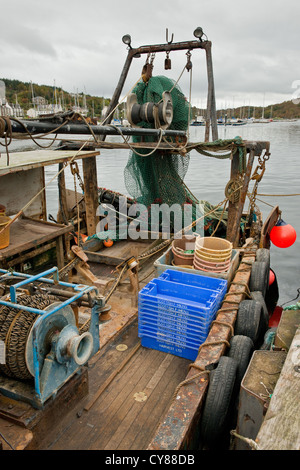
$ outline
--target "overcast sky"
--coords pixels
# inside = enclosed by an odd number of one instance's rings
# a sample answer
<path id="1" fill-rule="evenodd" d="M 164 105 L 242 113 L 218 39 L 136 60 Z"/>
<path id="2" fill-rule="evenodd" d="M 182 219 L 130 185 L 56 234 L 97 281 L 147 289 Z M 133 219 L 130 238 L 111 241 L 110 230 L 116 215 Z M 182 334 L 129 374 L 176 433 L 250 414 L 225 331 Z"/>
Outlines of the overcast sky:
<path id="1" fill-rule="evenodd" d="M 0 31 L 1 77 L 48 85 L 55 85 L 69 92 L 82 91 L 91 95 L 111 97 L 122 69 L 127 53 L 126 47 L 122 42 L 121 37 L 128 32 L 132 36 L 132 47 L 153 43 L 157 44 L 166 42 L 166 27 L 169 32 L 169 40 L 174 33 L 174 42 L 194 39 L 193 30 L 200 25 L 213 45 L 213 60 L 217 107 L 229 107 L 242 105 L 261 106 L 292 99 L 298 79 L 300 85 L 299 47 L 300 43 L 300 2 L 296 0 L 152 0 L 148 1 L 136 0 L 52 0 L 47 2 L 39 0 L 16 0 L 12 2 L 1 0 L 1 24 Z M 204 51 L 192 51 L 192 104 L 204 108 L 206 100 L 207 81 Z M 165 71 L 163 66 L 165 55 L 161 53 L 154 58 L 154 75 L 162 74 L 177 80 L 186 62 L 185 51 L 171 53 L 172 69 Z M 144 56 L 134 60 L 121 97 L 126 94 L 139 77 L 145 60 Z M 186 71 L 179 83 L 183 92 L 189 97 L 190 74 Z"/>

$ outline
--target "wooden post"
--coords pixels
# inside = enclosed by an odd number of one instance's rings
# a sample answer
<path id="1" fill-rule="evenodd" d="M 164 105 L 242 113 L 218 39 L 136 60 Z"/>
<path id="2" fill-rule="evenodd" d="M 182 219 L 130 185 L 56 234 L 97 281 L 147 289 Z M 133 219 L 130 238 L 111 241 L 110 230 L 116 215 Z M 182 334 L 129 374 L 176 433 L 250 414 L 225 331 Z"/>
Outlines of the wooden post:
<path id="1" fill-rule="evenodd" d="M 84 194 L 86 210 L 87 235 L 90 236 L 96 234 L 96 227 L 98 222 L 98 218 L 96 215 L 97 209 L 99 204 L 98 199 L 97 169 L 96 162 L 96 157 L 88 157 L 82 159 L 82 163 L 84 182 Z"/>
<path id="2" fill-rule="evenodd" d="M 239 238 L 240 228 L 240 222 L 244 205 L 251 176 L 255 153 L 255 150 L 251 149 L 249 154 L 247 166 L 246 171 L 244 175 L 243 185 L 240 194 L 240 200 L 236 203 L 229 202 L 228 215 L 227 234 L 226 238 L 233 243 L 233 247 L 237 247 Z M 231 178 L 235 178 L 238 174 L 239 156 L 237 150 L 233 156 L 231 172 Z"/>
<path id="3" fill-rule="evenodd" d="M 65 174 L 63 170 L 58 176 L 58 182 L 59 204 L 59 210 L 57 215 L 57 219 L 59 223 L 68 223 L 69 217 L 66 194 Z M 65 164 L 61 162 L 60 164 L 59 162 L 59 171 L 61 171 L 64 165 Z"/>

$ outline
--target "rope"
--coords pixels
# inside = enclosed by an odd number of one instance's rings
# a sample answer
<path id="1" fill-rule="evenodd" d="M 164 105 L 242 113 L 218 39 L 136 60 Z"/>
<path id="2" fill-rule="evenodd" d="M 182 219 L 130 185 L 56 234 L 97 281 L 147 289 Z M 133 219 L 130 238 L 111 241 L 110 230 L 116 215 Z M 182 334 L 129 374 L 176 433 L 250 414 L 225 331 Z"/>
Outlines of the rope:
<path id="1" fill-rule="evenodd" d="M 160 136 L 157 144 L 155 148 L 147 154 L 142 154 L 140 153 L 134 148 L 130 144 L 123 134 L 121 130 L 121 129 L 114 125 L 110 124 L 108 125 L 110 126 L 118 131 L 124 141 L 133 152 L 139 156 L 143 157 L 147 157 L 151 155 L 155 152 L 156 152 L 162 140 L 163 136 L 163 131 L 160 127 Z M 147 147 L 148 146 L 144 147 L 147 148 Z"/>
<path id="2" fill-rule="evenodd" d="M 300 196 L 300 193 L 288 194 L 269 194 L 257 193 L 257 196 L 270 197 L 285 197 Z"/>
<path id="3" fill-rule="evenodd" d="M 256 450 L 260 450 L 260 447 L 258 445 L 253 439 L 247 438 L 238 434 L 235 430 L 231 430 L 230 433 L 236 437 L 242 440 L 248 444 L 252 449 Z"/>
<path id="4" fill-rule="evenodd" d="M 205 374 L 209 375 L 211 371 L 207 370 L 201 370 L 200 372 L 186 379 L 180 383 L 178 385 L 176 388 L 172 399 L 175 399 L 177 395 L 180 388 L 185 385 L 192 382 L 195 379 Z M 200 368 L 194 364 L 191 364 L 190 367 L 193 367 Z"/>

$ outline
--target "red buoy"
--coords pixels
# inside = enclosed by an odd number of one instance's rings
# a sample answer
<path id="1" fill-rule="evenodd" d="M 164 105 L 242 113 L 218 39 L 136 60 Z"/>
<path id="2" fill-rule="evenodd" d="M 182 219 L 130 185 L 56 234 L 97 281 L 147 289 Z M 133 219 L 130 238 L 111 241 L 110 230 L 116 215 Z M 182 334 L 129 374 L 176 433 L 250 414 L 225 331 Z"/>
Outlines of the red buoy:
<path id="1" fill-rule="evenodd" d="M 270 233 L 270 239 L 272 243 L 276 246 L 280 248 L 285 248 L 289 247 L 295 242 L 297 235 L 295 229 L 289 224 L 288 224 L 281 219 L 277 222 L 277 223 L 272 229 Z"/>
<path id="2" fill-rule="evenodd" d="M 273 270 L 271 269 L 270 268 L 269 277 L 269 285 L 270 287 L 273 283 L 275 279 L 275 274 Z"/>

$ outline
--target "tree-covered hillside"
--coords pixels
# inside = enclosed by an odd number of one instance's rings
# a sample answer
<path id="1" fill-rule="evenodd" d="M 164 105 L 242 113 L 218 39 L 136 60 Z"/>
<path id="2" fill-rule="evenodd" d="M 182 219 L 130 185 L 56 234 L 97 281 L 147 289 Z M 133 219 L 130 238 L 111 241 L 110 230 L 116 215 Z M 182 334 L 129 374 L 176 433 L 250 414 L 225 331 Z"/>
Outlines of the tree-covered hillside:
<path id="1" fill-rule="evenodd" d="M 4 81 L 6 88 L 6 99 L 11 104 L 16 103 L 16 99 L 25 112 L 32 107 L 32 88 L 35 97 L 40 96 L 46 99 L 49 104 L 55 103 L 55 93 L 54 86 L 42 85 L 3 78 L 0 80 Z M 263 111 L 263 107 L 237 108 L 228 110 L 231 116 L 240 117 L 250 117 L 261 118 L 263 113 L 265 118 L 282 119 L 289 119 L 300 118 L 300 103 L 296 104 L 291 101 L 285 101 L 284 103 L 269 105 Z M 90 116 L 100 117 L 103 106 L 108 106 L 110 99 L 96 96 L 85 95 L 86 102 Z M 60 99 L 62 105 L 67 109 L 75 105 L 75 100 L 74 95 L 58 87 L 56 90 L 56 99 Z M 192 118 L 200 114 L 205 115 L 205 110 L 200 110 L 192 106 Z M 79 92 L 77 98 L 81 107 L 83 104 L 83 92 Z M 225 110 L 218 110 L 218 115 L 222 115 Z"/>
<path id="2" fill-rule="evenodd" d="M 48 104 L 55 103 L 55 97 L 58 101 L 60 98 L 61 103 L 65 108 L 69 108 L 75 105 L 75 99 L 73 94 L 61 89 L 60 87 L 56 87 L 55 91 L 54 86 L 42 85 L 3 78 L 1 80 L 5 83 L 6 95 L 6 100 L 11 104 L 16 103 L 16 99 L 25 112 L 32 107 L 32 88 L 35 97 L 40 96 L 47 100 Z M 100 97 L 85 95 L 86 103 L 89 110 L 89 115 L 100 116 L 104 105 L 108 105 L 110 99 L 104 99 Z M 83 92 L 80 92 L 77 97 L 80 106 L 83 106 Z"/>

